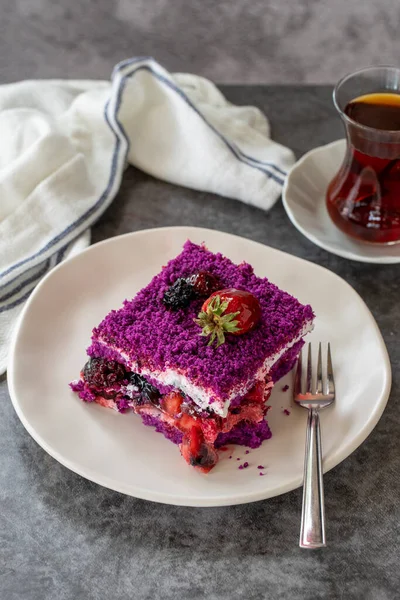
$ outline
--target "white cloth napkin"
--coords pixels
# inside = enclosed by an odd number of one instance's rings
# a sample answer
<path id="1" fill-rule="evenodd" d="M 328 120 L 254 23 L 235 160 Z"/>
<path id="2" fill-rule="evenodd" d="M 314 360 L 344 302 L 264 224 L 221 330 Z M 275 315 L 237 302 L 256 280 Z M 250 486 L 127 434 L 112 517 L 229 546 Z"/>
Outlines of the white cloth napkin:
<path id="1" fill-rule="evenodd" d="M 125 166 L 129 163 L 163 180 L 237 199 L 268 210 L 279 197 L 286 172 L 294 161 L 293 152 L 271 140 L 267 118 L 255 107 L 240 107 L 230 104 L 212 83 L 203 78 L 187 74 L 170 74 L 151 58 L 134 58 L 116 65 L 111 81 L 28 81 L 0 86 L 0 373 L 5 372 L 12 329 L 25 302 L 42 277 L 60 262 L 90 244 L 90 227 L 109 205 L 118 191 Z"/>

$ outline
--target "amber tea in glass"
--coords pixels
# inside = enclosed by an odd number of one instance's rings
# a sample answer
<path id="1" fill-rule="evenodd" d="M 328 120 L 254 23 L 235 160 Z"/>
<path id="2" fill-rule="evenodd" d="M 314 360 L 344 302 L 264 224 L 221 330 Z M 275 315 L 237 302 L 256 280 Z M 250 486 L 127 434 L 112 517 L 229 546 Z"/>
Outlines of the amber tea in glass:
<path id="1" fill-rule="evenodd" d="M 390 244 L 400 241 L 400 70 L 393 67 L 372 67 L 358 72 L 343 79 L 336 87 L 334 93 L 334 102 L 345 124 L 347 137 L 347 146 L 345 158 L 338 172 L 328 187 L 327 196 L 327 206 L 329 214 L 335 224 L 345 233 L 362 241 L 381 244 Z"/>

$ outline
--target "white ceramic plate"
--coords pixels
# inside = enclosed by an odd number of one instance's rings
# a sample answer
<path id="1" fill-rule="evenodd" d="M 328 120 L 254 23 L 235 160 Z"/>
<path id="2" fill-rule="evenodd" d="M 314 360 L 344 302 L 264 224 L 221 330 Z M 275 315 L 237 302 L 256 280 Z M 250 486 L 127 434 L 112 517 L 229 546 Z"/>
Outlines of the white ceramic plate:
<path id="1" fill-rule="evenodd" d="M 371 263 L 400 263 L 400 244 L 385 246 L 366 244 L 353 240 L 344 234 L 333 224 L 326 209 L 325 196 L 328 185 L 338 170 L 344 157 L 346 144 L 345 140 L 340 140 L 330 144 L 314 149 L 303 156 L 292 168 L 286 180 L 283 192 L 283 203 L 288 216 L 295 227 L 312 242 L 330 252 L 349 259 Z"/>
<path id="2" fill-rule="evenodd" d="M 167 260 L 177 255 L 186 239 L 199 243 L 204 241 L 212 251 L 220 251 L 236 262 L 249 261 L 258 275 L 265 276 L 306 303 L 311 303 L 317 316 L 315 329 L 309 339 L 332 342 L 337 389 L 337 404 L 323 413 L 322 422 L 325 472 L 348 456 L 370 433 L 380 417 L 388 398 L 391 376 L 389 361 L 383 341 L 374 319 L 357 293 L 342 279 L 319 266 L 243 238 L 211 230 L 184 227 L 143 231 L 114 238 L 93 246 L 55 269 L 38 286 L 23 311 L 12 347 L 8 378 L 13 404 L 23 424 L 36 441 L 52 456 L 68 468 L 99 484 L 136 497 L 177 505 L 210 506 L 244 503 L 278 495 L 298 487 L 302 481 L 306 410 L 291 406 L 291 390 L 283 392 L 282 387 L 291 381 L 290 375 L 278 383 L 270 401 L 272 408 L 268 414 L 274 437 L 246 456 L 244 448 L 235 447 L 232 460 L 229 452 L 223 453 L 221 461 L 209 475 L 201 475 L 185 463 L 176 447 L 151 428 L 144 426 L 136 415 L 122 415 L 94 404 L 84 404 L 70 390 L 67 383 L 77 376 L 83 364 L 92 329 L 110 309 L 119 307 L 124 299 L 134 296 L 160 269 Z M 238 466 L 245 458 L 250 467 L 239 471 Z M 265 476 L 259 476 L 258 464 L 265 466 Z M 284 415 L 283 408 L 289 408 L 291 415 Z"/>

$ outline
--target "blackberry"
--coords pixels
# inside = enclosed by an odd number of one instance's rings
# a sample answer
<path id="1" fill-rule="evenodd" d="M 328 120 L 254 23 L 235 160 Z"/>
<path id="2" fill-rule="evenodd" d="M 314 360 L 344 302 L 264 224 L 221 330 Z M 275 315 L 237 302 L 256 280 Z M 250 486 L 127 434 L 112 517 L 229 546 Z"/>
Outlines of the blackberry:
<path id="1" fill-rule="evenodd" d="M 131 384 L 138 388 L 139 392 L 139 397 L 136 401 L 140 404 L 149 402 L 157 405 L 160 397 L 160 392 L 151 384 L 144 378 L 138 374 L 134 373 L 129 373 L 129 380 Z"/>
<path id="2" fill-rule="evenodd" d="M 218 278 L 211 273 L 206 271 L 200 271 L 186 278 L 178 278 L 165 292 L 163 298 L 163 302 L 166 307 L 171 310 L 176 310 L 188 306 L 193 299 L 201 297 L 206 297 L 219 289 L 220 285 Z"/>
<path id="3" fill-rule="evenodd" d="M 196 297 L 193 285 L 186 278 L 178 278 L 165 292 L 163 298 L 163 302 L 167 309 L 174 311 L 188 306 L 193 298 Z"/>
<path id="4" fill-rule="evenodd" d="M 99 387 L 109 387 L 126 378 L 126 372 L 124 366 L 116 361 L 103 358 L 91 358 L 85 365 L 83 369 L 83 377 L 88 384 Z"/>
<path id="5" fill-rule="evenodd" d="M 141 390 L 143 384 L 144 378 L 139 375 L 136 373 L 129 373 L 128 378 L 130 383 L 136 387 L 140 390 Z"/>
<path id="6" fill-rule="evenodd" d="M 141 394 L 145 399 L 154 404 L 158 403 L 159 397 L 160 399 L 160 394 L 158 390 L 151 384 L 147 382 L 143 385 Z"/>

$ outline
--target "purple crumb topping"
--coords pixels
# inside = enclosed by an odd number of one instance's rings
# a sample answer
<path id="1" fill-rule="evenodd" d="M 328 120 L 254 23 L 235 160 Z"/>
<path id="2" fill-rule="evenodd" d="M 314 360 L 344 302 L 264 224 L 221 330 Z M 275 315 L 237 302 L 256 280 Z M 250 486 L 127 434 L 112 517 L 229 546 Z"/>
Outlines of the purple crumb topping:
<path id="1" fill-rule="evenodd" d="M 236 265 L 219 253 L 215 254 L 202 247 L 187 241 L 181 254 L 169 262 L 133 300 L 126 300 L 121 309 L 111 311 L 93 332 L 92 345 L 88 351 L 89 355 L 104 356 L 105 351 L 99 348 L 98 339 L 121 350 L 129 356 L 130 360 L 146 366 L 153 370 L 163 370 L 168 367 L 185 373 L 187 378 L 194 384 L 211 390 L 216 397 L 226 400 L 232 388 L 253 379 L 256 372 L 268 356 L 278 351 L 296 336 L 306 322 L 314 317 L 311 307 L 300 304 L 297 300 L 268 281 L 255 275 L 251 266 L 245 263 Z M 188 308 L 170 312 L 161 302 L 165 291 L 177 278 L 187 276 L 200 270 L 209 271 L 219 278 L 223 286 L 247 290 L 258 298 L 262 311 L 262 319 L 255 329 L 241 336 L 227 336 L 225 343 L 218 348 L 208 346 L 208 340 L 200 335 L 200 328 L 193 321 L 202 307 L 203 299 L 194 300 Z M 120 355 L 110 350 L 106 357 L 120 361 Z"/>
<path id="2" fill-rule="evenodd" d="M 285 392 L 289 389 L 289 385 L 285 385 L 284 387 L 283 385 L 282 391 Z"/>
<path id="3" fill-rule="evenodd" d="M 259 447 L 263 441 L 269 439 L 272 435 L 268 425 L 267 421 L 263 420 L 258 423 L 251 423 L 244 421 L 239 422 L 232 430 L 226 433 L 220 433 L 217 438 L 214 444 L 216 448 L 228 444 L 234 444 L 246 446 L 254 449 Z"/>
<path id="4" fill-rule="evenodd" d="M 288 416 L 290 415 L 290 411 L 287 409 L 285 409 L 284 408 L 283 413 Z"/>
<path id="5" fill-rule="evenodd" d="M 274 365 L 268 374 L 272 377 L 273 382 L 275 383 L 289 372 L 290 372 L 294 365 L 297 359 L 299 353 L 304 344 L 304 340 L 302 338 L 288 350 L 284 353 L 282 357 Z"/>
<path id="6" fill-rule="evenodd" d="M 261 470 L 265 468 L 264 466 L 260 465 L 258 465 L 257 468 Z"/>
<path id="7" fill-rule="evenodd" d="M 166 423 L 157 417 L 152 415 L 141 414 L 143 424 L 149 426 L 155 427 L 156 431 L 163 434 L 166 438 L 176 444 L 182 443 L 183 433 L 176 428 Z"/>
<path id="8" fill-rule="evenodd" d="M 246 468 L 250 465 L 248 464 L 250 463 L 246 462 L 244 463 L 237 468 L 241 470 Z"/>

